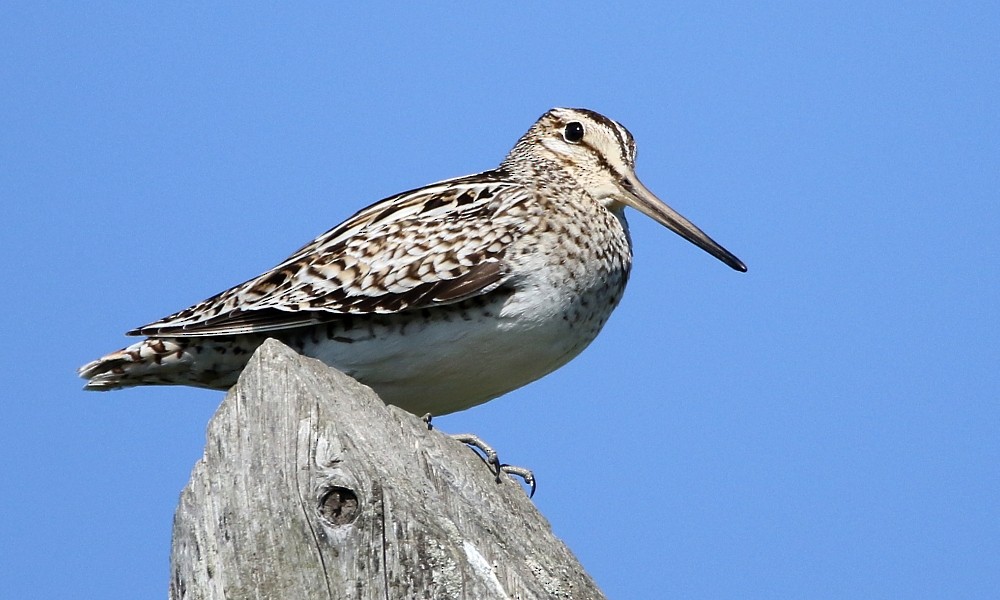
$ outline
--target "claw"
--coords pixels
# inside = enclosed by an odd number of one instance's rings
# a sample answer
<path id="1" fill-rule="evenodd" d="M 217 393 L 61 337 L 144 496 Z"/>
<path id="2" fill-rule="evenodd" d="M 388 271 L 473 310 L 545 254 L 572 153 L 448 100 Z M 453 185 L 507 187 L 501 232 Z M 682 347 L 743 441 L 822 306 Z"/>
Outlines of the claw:
<path id="1" fill-rule="evenodd" d="M 500 469 L 508 475 L 521 477 L 526 485 L 530 487 L 529 498 L 532 498 L 536 490 L 536 480 L 532 471 L 528 469 L 507 464 L 500 465 Z"/>
<path id="2" fill-rule="evenodd" d="M 480 438 L 473 434 L 456 434 L 451 436 L 454 439 L 479 450 L 485 455 L 484 460 L 492 469 L 497 483 L 501 482 L 500 474 L 505 473 L 509 475 L 521 477 L 530 489 L 529 498 L 533 497 L 536 490 L 536 481 L 532 471 L 528 469 L 507 464 L 500 464 L 497 452 Z"/>

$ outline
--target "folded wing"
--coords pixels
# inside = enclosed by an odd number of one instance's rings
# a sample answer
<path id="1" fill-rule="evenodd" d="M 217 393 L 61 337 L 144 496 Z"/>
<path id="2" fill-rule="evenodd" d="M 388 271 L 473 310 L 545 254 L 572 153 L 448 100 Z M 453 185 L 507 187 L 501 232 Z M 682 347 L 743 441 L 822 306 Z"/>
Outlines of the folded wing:
<path id="1" fill-rule="evenodd" d="M 504 254 L 526 222 L 509 216 L 511 209 L 530 200 L 530 192 L 513 183 L 505 181 L 498 174 L 488 173 L 442 182 L 387 198 L 363 210 L 310 243 L 270 271 L 182 311 L 128 333 L 132 335 L 184 337 L 228 335 L 272 331 L 328 321 L 339 315 L 386 314 L 454 303 L 495 290 L 507 280 Z"/>

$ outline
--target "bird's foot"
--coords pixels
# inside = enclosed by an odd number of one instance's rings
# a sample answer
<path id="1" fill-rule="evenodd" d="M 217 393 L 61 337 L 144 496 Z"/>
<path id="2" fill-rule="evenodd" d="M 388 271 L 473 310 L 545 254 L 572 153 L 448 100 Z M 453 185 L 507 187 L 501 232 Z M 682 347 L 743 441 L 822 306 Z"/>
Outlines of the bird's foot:
<path id="1" fill-rule="evenodd" d="M 520 477 L 529 488 L 529 497 L 533 497 L 536 490 L 536 480 L 531 470 L 524 468 L 502 463 L 499 460 L 497 452 L 480 438 L 473 434 L 453 434 L 452 438 L 480 451 L 484 454 L 484 460 L 493 470 L 497 483 L 499 483 L 501 473 Z M 430 425 L 429 419 L 424 418 L 426 422 Z"/>

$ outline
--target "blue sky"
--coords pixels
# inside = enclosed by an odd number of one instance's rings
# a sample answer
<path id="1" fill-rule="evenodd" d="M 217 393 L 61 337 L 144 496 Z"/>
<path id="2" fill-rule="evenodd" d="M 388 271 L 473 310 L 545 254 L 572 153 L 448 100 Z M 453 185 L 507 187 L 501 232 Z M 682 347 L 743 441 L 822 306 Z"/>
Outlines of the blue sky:
<path id="1" fill-rule="evenodd" d="M 0 527 L 0 597 L 159 598 L 166 594 L 172 514 L 222 394 L 192 389 L 139 389 L 104 395 L 82 393 L 74 368 L 125 343 L 125 332 L 256 275 L 369 202 L 405 189 L 494 166 L 538 116 L 552 106 L 587 106 L 623 122 L 637 138 L 639 175 L 646 185 L 745 261 L 750 273 L 738 274 L 639 214 L 630 214 L 636 258 L 626 297 L 594 345 L 567 367 L 500 400 L 436 421 L 444 431 L 474 431 L 499 448 L 505 461 L 532 467 L 540 480 L 536 504 L 610 598 L 988 598 L 1000 590 L 1000 241 L 1000 11 L 995 3 L 667 3 L 638 10 L 584 2 L 474 9 L 463 3 L 417 7 L 180 6 L 6 2 L 0 8 L 0 191 L 3 202 L 3 396 L 0 400 Z"/>

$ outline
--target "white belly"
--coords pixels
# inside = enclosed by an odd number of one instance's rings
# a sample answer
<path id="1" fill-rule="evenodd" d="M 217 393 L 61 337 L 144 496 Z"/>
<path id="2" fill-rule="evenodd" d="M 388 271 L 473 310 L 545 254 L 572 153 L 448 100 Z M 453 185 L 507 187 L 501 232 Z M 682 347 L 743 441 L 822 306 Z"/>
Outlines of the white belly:
<path id="1" fill-rule="evenodd" d="M 459 309 L 444 307 L 416 315 L 395 315 L 333 331 L 315 343 L 303 342 L 302 351 L 349 374 L 374 389 L 383 400 L 417 414 L 446 414 L 480 404 L 533 381 L 555 370 L 576 356 L 595 338 L 620 297 L 620 289 L 612 300 L 583 297 L 563 298 L 536 290 L 499 298 L 484 307 L 465 302 Z M 580 300 L 589 306 L 581 308 Z"/>

